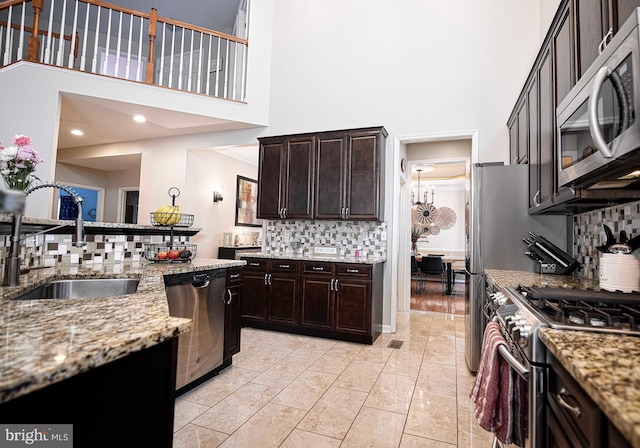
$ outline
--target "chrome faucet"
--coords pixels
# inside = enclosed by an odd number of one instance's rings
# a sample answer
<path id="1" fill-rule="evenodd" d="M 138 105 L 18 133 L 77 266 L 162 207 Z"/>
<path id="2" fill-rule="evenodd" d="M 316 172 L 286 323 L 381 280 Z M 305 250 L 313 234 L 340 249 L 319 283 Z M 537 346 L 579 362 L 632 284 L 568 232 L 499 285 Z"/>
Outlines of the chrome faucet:
<path id="1" fill-rule="evenodd" d="M 43 188 L 56 188 L 67 192 L 73 199 L 78 209 L 78 215 L 75 221 L 76 232 L 74 245 L 77 247 L 82 247 L 86 244 L 84 240 L 84 225 L 82 215 L 82 203 L 83 199 L 79 196 L 68 186 L 56 183 L 45 183 L 26 189 L 22 197 L 21 193 L 17 194 L 17 199 L 12 199 L 9 201 L 10 207 L 3 207 L 3 211 L 12 213 L 12 228 L 9 249 L 5 264 L 3 286 L 15 286 L 19 284 L 20 266 L 20 244 L 21 238 L 22 220 L 24 208 L 24 198 L 34 191 Z M 69 224 L 64 224 L 24 236 L 33 236 L 45 233 L 67 226 Z M 3 197 L 10 197 L 5 195 L 13 193 L 8 191 L 3 191 Z M 22 205 L 14 206 L 15 203 L 19 203 L 22 198 Z"/>

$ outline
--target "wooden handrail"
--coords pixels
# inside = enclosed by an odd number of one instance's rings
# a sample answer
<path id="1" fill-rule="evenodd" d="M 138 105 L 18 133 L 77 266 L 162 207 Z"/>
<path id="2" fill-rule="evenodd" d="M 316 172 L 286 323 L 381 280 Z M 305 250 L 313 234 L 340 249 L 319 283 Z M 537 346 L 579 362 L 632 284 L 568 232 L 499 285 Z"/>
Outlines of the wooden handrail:
<path id="1" fill-rule="evenodd" d="M 10 6 L 14 6 L 25 2 L 29 0 L 6 0 L 4 1 L 0 1 L 0 9 L 8 8 Z"/>
<path id="2" fill-rule="evenodd" d="M 201 27 L 183 22 L 174 19 L 158 16 L 157 20 L 165 23 L 182 27 L 191 30 L 204 33 L 213 35 L 218 37 L 243 44 L 248 44 L 248 39 L 241 38 L 231 35 L 211 30 Z"/>

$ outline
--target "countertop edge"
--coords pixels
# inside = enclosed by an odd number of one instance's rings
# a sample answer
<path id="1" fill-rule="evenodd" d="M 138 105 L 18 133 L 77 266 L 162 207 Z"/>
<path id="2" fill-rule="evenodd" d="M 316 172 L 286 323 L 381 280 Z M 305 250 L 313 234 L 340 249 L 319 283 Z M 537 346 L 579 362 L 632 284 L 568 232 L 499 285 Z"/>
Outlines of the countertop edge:
<path id="1" fill-rule="evenodd" d="M 386 262 L 386 257 L 321 257 L 305 255 L 281 254 L 251 253 L 252 252 L 244 253 L 240 252 L 236 255 L 242 258 L 255 258 L 274 259 L 299 261 L 322 262 L 344 263 L 349 264 L 377 264 Z"/>

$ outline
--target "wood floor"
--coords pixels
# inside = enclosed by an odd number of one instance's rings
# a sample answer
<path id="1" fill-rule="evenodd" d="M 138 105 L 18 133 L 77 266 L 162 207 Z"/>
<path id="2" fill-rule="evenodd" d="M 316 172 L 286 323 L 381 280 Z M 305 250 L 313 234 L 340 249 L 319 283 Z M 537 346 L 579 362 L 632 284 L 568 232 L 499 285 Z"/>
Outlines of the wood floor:
<path id="1" fill-rule="evenodd" d="M 464 307 L 465 287 L 465 283 L 454 283 L 454 293 L 451 295 L 442 295 L 441 283 L 437 281 L 426 281 L 424 285 L 423 291 L 416 291 L 417 282 L 412 280 L 411 290 L 410 309 L 413 310 L 430 311 L 462 315 L 464 314 Z"/>

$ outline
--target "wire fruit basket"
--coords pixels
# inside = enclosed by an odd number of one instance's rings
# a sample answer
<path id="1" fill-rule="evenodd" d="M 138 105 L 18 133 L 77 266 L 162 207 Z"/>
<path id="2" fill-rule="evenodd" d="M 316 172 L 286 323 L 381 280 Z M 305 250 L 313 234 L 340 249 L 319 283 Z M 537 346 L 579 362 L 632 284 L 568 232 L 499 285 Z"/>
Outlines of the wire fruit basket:
<path id="1" fill-rule="evenodd" d="M 150 221 L 153 226 L 172 227 L 192 227 L 194 220 L 194 215 L 177 212 L 166 212 L 156 211 L 150 213 Z"/>
<path id="2" fill-rule="evenodd" d="M 197 251 L 197 246 L 192 244 L 182 244 L 170 245 L 163 243 L 158 244 L 144 244 L 144 257 L 148 260 L 154 262 L 165 262 L 169 263 L 180 262 L 190 262 L 195 258 Z"/>

